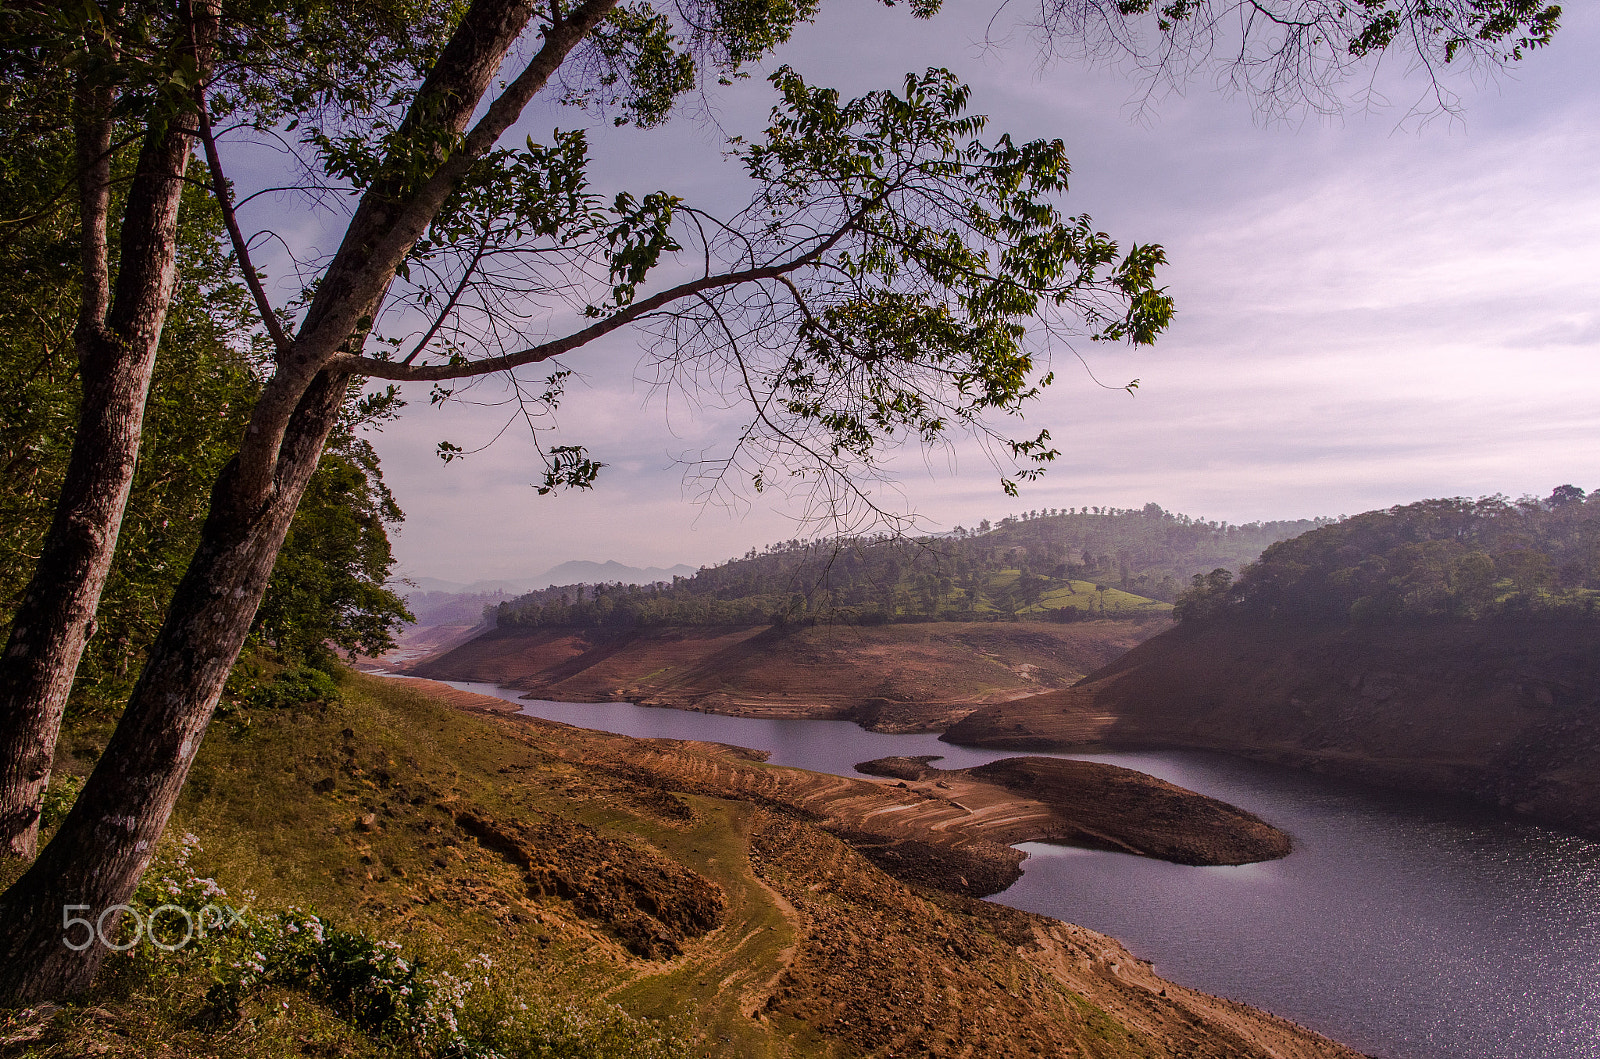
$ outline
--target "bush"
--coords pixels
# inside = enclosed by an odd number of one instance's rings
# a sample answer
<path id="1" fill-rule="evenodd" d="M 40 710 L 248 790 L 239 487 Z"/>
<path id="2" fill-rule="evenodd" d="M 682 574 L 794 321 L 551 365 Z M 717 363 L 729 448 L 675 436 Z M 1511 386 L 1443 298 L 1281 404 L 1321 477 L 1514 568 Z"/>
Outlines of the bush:
<path id="1" fill-rule="evenodd" d="M 264 708 L 288 708 L 316 702 L 332 704 L 341 701 L 341 694 L 335 681 L 328 673 L 313 667 L 303 665 L 284 670 L 272 683 L 259 686 L 254 690 L 251 699 L 253 705 Z"/>
<path id="2" fill-rule="evenodd" d="M 228 964 L 206 997 L 218 1014 L 236 1020 L 247 997 L 275 986 L 302 990 L 354 1027 L 375 1038 L 402 1045 L 426 1059 L 681 1059 L 689 1054 L 684 1044 L 651 1022 L 632 1018 L 618 1008 L 532 1004 L 497 984 L 491 974 L 493 962 L 485 953 L 469 959 L 461 977 L 402 957 L 400 945 L 334 926 L 316 916 L 293 910 L 255 920 L 235 960 Z"/>

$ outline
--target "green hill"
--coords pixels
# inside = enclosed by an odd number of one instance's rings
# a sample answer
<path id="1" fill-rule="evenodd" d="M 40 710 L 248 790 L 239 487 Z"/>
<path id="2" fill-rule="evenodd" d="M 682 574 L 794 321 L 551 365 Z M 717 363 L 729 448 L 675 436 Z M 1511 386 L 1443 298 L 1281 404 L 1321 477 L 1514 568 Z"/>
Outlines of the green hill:
<path id="1" fill-rule="evenodd" d="M 1139 510 L 1106 508 L 1078 511 L 1032 511 L 943 536 L 911 540 L 885 537 L 780 542 L 660 586 L 572 585 L 533 592 L 498 606 L 494 616 L 501 627 L 633 625 L 736 625 L 819 621 L 878 624 L 896 621 L 1125 618 L 1165 613 L 1194 573 L 1243 566 L 1270 544 L 1320 525 L 1312 520 L 1234 525 L 1196 520 L 1149 505 Z"/>
<path id="2" fill-rule="evenodd" d="M 1476 620 L 1490 618 L 1584 618 L 1594 616 L 1600 603 L 1600 498 L 1586 499 L 1584 491 L 1567 484 L 1544 499 L 1529 497 L 1513 502 L 1504 497 L 1432 499 L 1357 515 L 1272 546 L 1235 581 L 1224 572 L 1198 579 L 1176 608 L 1184 620 L 1286 620 L 1321 623 L 1366 623 L 1405 620 Z"/>

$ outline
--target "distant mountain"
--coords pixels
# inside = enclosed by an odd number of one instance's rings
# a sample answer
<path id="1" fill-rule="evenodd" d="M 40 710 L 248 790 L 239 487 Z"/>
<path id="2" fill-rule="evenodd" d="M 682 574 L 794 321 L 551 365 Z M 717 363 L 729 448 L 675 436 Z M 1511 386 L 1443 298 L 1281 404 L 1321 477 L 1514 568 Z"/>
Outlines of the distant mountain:
<path id="1" fill-rule="evenodd" d="M 534 578 L 480 580 L 470 583 L 464 583 L 419 576 L 404 579 L 417 587 L 412 589 L 404 585 L 402 594 L 408 596 L 418 593 L 443 593 L 459 595 L 480 595 L 500 592 L 509 595 L 517 595 L 530 591 L 539 580 Z"/>
<path id="2" fill-rule="evenodd" d="M 640 568 L 624 565 L 612 559 L 602 563 L 587 561 L 569 561 L 552 568 L 538 578 L 532 579 L 532 585 L 542 588 L 564 585 L 613 583 L 636 584 L 642 585 L 657 582 L 671 582 L 675 576 L 692 577 L 698 570 L 685 564 L 678 564 L 670 568 Z"/>
<path id="3" fill-rule="evenodd" d="M 647 585 L 658 581 L 669 582 L 676 576 L 693 576 L 697 569 L 681 563 L 670 568 L 637 568 L 610 560 L 603 563 L 588 561 L 570 561 L 561 564 L 536 577 L 501 579 L 486 579 L 465 583 L 424 576 L 408 577 L 398 591 L 409 598 L 424 594 L 445 594 L 461 596 L 481 596 L 502 593 L 508 596 L 515 596 L 546 587 L 582 584 L 621 583 Z"/>

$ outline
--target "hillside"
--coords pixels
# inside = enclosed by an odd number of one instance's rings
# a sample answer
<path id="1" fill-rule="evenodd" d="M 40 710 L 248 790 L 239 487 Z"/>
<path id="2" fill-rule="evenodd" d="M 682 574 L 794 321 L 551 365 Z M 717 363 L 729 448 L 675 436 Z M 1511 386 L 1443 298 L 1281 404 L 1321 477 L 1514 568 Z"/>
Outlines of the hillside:
<path id="1" fill-rule="evenodd" d="M 1218 568 L 1239 569 L 1269 545 L 1322 524 L 1317 520 L 1232 525 L 1196 520 L 1149 505 L 1142 509 L 1035 510 L 938 537 L 911 539 L 888 537 L 779 542 L 662 585 L 569 584 L 526 594 L 497 607 L 496 620 L 501 627 L 703 625 L 786 623 L 872 624 L 934 620 L 979 621 L 1018 617 L 1062 621 L 1133 617 L 1164 612 L 1194 575 Z"/>
<path id="2" fill-rule="evenodd" d="M 1583 490 L 1566 484 L 1546 498 L 1437 498 L 1357 515 L 1272 545 L 1235 581 L 1225 570 L 1197 579 L 1178 602 L 1179 617 L 1187 621 L 1283 621 L 1318 624 L 1413 622 L 1420 620 L 1524 619 L 1538 617 L 1596 617 L 1600 607 L 1600 497 L 1587 500 Z"/>
<path id="3" fill-rule="evenodd" d="M 1195 575 L 1220 568 L 1237 571 L 1276 542 L 1293 538 L 1332 520 L 1306 519 L 1234 524 L 1204 520 L 1166 511 L 1152 503 L 1141 509 L 1085 508 L 1080 511 L 1032 511 L 1006 518 L 982 534 L 968 539 L 973 550 L 1025 556 L 1037 573 L 1059 573 L 1117 587 L 1170 603 Z"/>
<path id="4" fill-rule="evenodd" d="M 1592 620 L 1520 619 L 1310 625 L 1280 622 L 1187 622 L 1151 639 L 1073 688 L 983 708 L 950 728 L 943 738 L 966 745 L 1028 749 L 1176 747 L 1214 749 L 1393 787 L 1464 796 L 1588 834 L 1600 836 L 1600 642 Z"/>
<path id="5" fill-rule="evenodd" d="M 1293 1057 L 1355 1059 L 1355 1053 L 1282 1020 L 1166 982 L 1107 936 L 972 899 L 952 872 L 911 883 L 876 866 L 994 864 L 983 835 L 930 827 L 917 833 L 915 858 L 852 824 L 925 799 L 887 784 L 768 767 L 732 748 L 667 741 L 644 742 L 499 714 L 506 704 L 455 692 L 453 705 L 381 678 L 346 675 L 341 702 L 229 714 L 219 720 L 201 750 L 157 868 L 250 903 L 250 916 L 306 927 L 288 949 L 302 962 L 279 966 L 279 948 L 229 950 L 227 936 L 165 955 L 146 946 L 113 963 L 94 993 L 64 1008 L 15 1013 L 0 1026 L 0 1054 L 40 1056 L 415 1056 L 421 1053 L 371 999 L 400 994 L 349 989 L 349 975 L 373 965 L 424 990 L 441 981 L 462 1001 L 459 1032 L 489 1035 L 505 1053 L 638 1059 L 887 1056 Z M 79 726 L 66 739 L 61 771 L 81 773 L 102 746 L 103 731 Z M 335 945 L 341 956 L 325 966 L 320 952 Z"/>
<path id="6" fill-rule="evenodd" d="M 676 627 L 617 630 L 575 628 L 499 628 L 408 668 L 407 672 L 436 679 L 490 682 L 522 689 L 534 697 L 583 702 L 624 701 L 744 716 L 850 718 L 881 732 L 941 729 L 978 706 L 1064 687 L 1106 664 L 1167 624 L 1159 621 L 921 623 L 871 626 L 737 627 Z"/>
<path id="7" fill-rule="evenodd" d="M 1568 484 L 1543 497 L 1440 498 L 1364 513 L 1272 545 L 1236 580 L 1224 569 L 1196 578 L 1174 608 L 1180 623 L 1071 689 L 980 710 L 948 730 L 950 741 L 997 747 L 1198 747 L 1229 751 L 1396 787 L 1465 796 L 1589 834 L 1600 834 L 1600 631 L 1600 502 Z"/>

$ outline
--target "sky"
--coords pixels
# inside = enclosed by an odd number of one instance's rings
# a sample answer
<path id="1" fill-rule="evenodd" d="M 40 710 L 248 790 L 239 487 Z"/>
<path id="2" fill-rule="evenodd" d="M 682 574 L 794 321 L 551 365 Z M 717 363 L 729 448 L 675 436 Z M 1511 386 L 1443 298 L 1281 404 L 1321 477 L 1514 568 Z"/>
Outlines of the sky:
<path id="1" fill-rule="evenodd" d="M 1249 100 L 1200 80 L 1150 103 L 1126 68 L 1040 59 L 1037 47 L 984 4 L 959 4 L 924 23 L 897 9 L 834 0 L 774 58 L 848 94 L 897 85 L 906 71 L 947 65 L 972 86 L 972 110 L 990 115 L 990 132 L 1063 138 L 1074 168 L 1067 210 L 1088 213 L 1118 240 L 1162 243 L 1171 262 L 1162 279 L 1179 307 L 1173 326 L 1152 349 L 1055 349 L 1056 382 L 1029 410 L 1026 425 L 1048 427 L 1063 455 L 1016 500 L 1001 493 L 998 470 L 973 445 L 898 454 L 885 506 L 916 512 L 932 531 L 1035 508 L 1146 505 L 1229 522 L 1342 515 L 1434 496 L 1543 493 L 1564 482 L 1600 489 L 1600 159 L 1600 10 L 1573 4 L 1555 44 L 1495 79 L 1455 78 L 1460 113 L 1423 122 L 1407 116 L 1425 85 L 1392 62 L 1373 84 L 1390 106 L 1349 105 L 1341 115 L 1260 122 Z M 611 560 L 637 565 L 712 564 L 772 541 L 819 532 L 771 493 L 708 504 L 685 474 L 695 458 L 724 451 L 741 422 L 737 408 L 664 401 L 640 380 L 638 341 L 623 335 L 567 358 L 576 375 L 559 415 L 559 443 L 583 443 L 606 467 L 593 491 L 540 498 L 531 485 L 542 473 L 527 435 L 511 429 L 486 448 L 446 466 L 434 454 L 441 439 L 471 450 L 490 442 L 505 422 L 498 409 L 467 404 L 430 407 L 425 386 L 406 391 L 409 408 L 373 439 L 407 520 L 394 539 L 400 574 L 459 580 L 531 577 L 566 559 Z M 762 129 L 772 96 L 759 76 L 714 99 L 714 113 L 645 132 L 592 123 L 597 185 L 667 190 L 703 204 L 737 193 L 737 169 L 719 157 L 725 135 Z M 575 112 L 535 103 L 516 135 L 585 123 Z M 473 392 L 492 402 L 494 382 Z"/>

